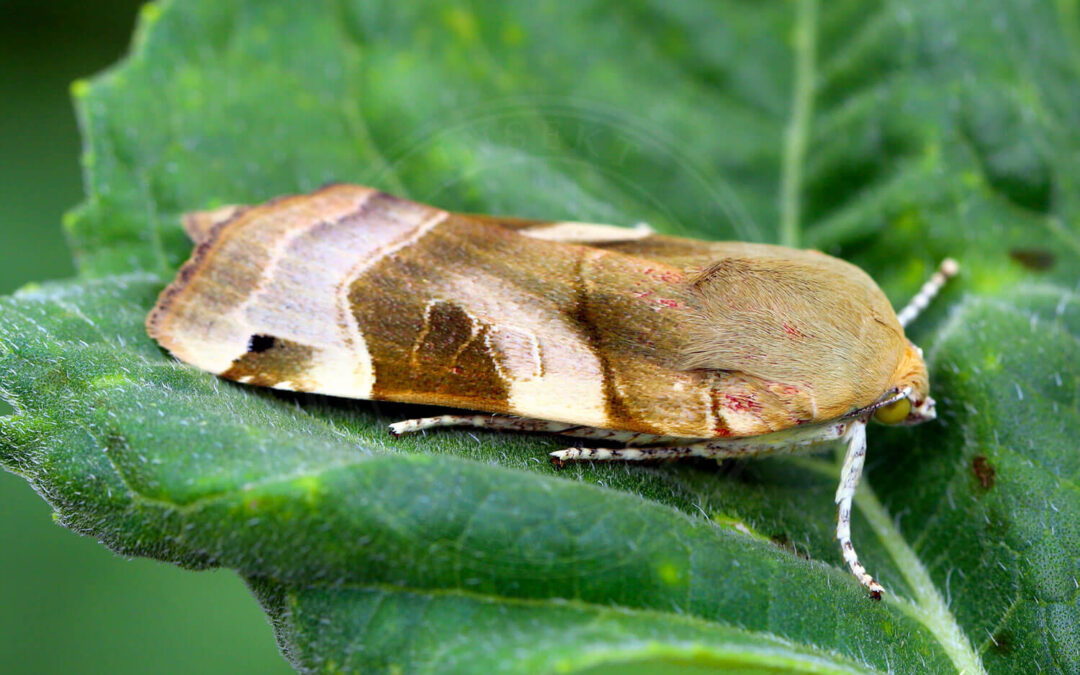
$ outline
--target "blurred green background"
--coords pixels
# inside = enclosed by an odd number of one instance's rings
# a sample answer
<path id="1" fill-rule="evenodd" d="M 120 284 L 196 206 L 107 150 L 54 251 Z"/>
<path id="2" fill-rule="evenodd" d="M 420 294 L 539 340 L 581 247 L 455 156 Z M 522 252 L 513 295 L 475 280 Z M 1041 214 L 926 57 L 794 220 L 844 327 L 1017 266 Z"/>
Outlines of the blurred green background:
<path id="1" fill-rule="evenodd" d="M 19 477 L 0 471 L 0 673 L 270 673 L 291 671 L 278 653 L 269 624 L 239 578 L 229 571 L 194 573 L 147 560 L 122 560 L 91 539 L 80 537 L 52 523 L 49 506 Z M 74 1 L 0 0 L 0 294 L 9 293 L 29 282 L 70 276 L 74 272 L 60 226 L 61 214 L 82 199 L 78 132 L 69 95 L 70 82 L 103 69 L 125 54 L 139 3 L 131 0 Z M 10 407 L 0 401 L 0 414 L 10 414 Z"/>

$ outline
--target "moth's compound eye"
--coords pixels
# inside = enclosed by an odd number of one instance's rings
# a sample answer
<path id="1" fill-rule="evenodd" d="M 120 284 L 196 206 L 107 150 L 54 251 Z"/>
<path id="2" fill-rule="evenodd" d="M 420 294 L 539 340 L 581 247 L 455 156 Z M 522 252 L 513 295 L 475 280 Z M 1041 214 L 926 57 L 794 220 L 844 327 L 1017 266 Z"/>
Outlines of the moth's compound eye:
<path id="1" fill-rule="evenodd" d="M 911 412 L 912 406 L 910 400 L 905 397 L 890 404 L 877 409 L 874 414 L 874 418 L 879 422 L 886 424 L 897 424 L 905 420 Z"/>

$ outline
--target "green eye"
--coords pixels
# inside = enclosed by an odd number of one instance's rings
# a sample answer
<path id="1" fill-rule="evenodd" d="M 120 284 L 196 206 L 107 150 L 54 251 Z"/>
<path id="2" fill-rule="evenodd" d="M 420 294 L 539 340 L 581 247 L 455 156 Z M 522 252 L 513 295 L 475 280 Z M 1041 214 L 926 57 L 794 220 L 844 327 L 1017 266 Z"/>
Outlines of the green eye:
<path id="1" fill-rule="evenodd" d="M 911 411 L 911 403 L 907 398 L 903 398 L 890 404 L 877 409 L 874 414 L 874 418 L 878 421 L 884 424 L 896 424 L 905 420 Z"/>

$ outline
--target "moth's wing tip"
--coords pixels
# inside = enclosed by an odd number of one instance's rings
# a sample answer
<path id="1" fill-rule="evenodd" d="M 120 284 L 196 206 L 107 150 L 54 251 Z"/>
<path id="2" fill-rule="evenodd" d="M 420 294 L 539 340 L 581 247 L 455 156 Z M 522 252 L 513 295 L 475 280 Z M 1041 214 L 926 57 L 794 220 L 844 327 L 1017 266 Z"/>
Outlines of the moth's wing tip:
<path id="1" fill-rule="evenodd" d="M 191 240 L 197 244 L 205 240 L 216 225 L 232 218 L 248 207 L 232 204 L 208 210 L 188 212 L 181 215 L 181 223 L 185 232 Z"/>
<path id="2" fill-rule="evenodd" d="M 146 332 L 158 345 L 163 350 L 174 357 L 179 358 L 176 352 L 177 346 L 170 323 L 170 317 L 173 312 L 173 293 L 170 293 L 171 285 L 164 289 L 157 302 L 147 315 L 144 324 Z"/>

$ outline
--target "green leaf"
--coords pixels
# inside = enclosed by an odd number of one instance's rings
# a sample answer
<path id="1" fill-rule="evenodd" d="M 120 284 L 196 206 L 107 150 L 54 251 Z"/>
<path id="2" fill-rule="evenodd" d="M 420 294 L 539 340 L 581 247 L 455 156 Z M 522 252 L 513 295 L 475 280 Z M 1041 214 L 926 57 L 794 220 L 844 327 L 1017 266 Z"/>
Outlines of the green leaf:
<path id="1" fill-rule="evenodd" d="M 0 421 L 0 462 L 23 476 L 55 507 L 60 521 L 124 554 L 149 556 L 191 567 L 228 566 L 247 578 L 274 623 L 285 656 L 303 670 L 375 672 L 899 672 L 1076 672 L 1080 657 L 1080 454 L 1080 316 L 1075 289 L 1080 268 L 1080 31 L 1072 4 L 995 1 L 960 7 L 937 3 L 790 2 L 468 3 L 407 7 L 388 2 L 287 3 L 190 1 L 146 7 L 132 54 L 120 67 L 74 89 L 86 139 L 87 200 L 66 222 L 83 280 L 31 289 L 0 302 L 0 392 L 17 410 Z M 736 465 L 586 466 L 555 472 L 544 457 L 561 443 L 548 437 L 448 431 L 392 442 L 385 424 L 418 414 L 417 408 L 276 393 L 227 383 L 169 360 L 146 336 L 141 323 L 161 286 L 191 250 L 177 223 L 180 212 L 308 190 L 333 179 L 360 182 L 456 210 L 630 224 L 644 219 L 664 231 L 715 238 L 800 241 L 863 264 L 899 305 L 943 256 L 960 258 L 963 276 L 911 331 L 927 353 L 941 419 L 914 429 L 872 429 L 867 483 L 857 498 L 854 537 L 864 561 L 891 593 L 873 604 L 845 571 L 833 537 L 836 464 L 831 458 L 781 458 Z"/>

